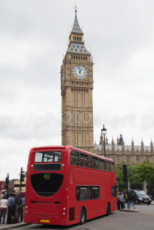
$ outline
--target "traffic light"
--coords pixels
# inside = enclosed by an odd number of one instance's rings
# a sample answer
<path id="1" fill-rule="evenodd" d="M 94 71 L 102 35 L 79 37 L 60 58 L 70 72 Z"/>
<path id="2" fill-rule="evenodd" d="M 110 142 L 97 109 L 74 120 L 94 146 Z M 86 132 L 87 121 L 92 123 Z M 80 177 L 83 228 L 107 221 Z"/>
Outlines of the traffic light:
<path id="1" fill-rule="evenodd" d="M 24 181 L 25 173 L 23 170 L 23 168 L 21 168 L 20 178 L 20 182 L 23 182 Z"/>
<path id="2" fill-rule="evenodd" d="M 127 173 L 127 165 L 123 165 L 123 175 L 124 181 L 127 185 L 128 180 Z"/>
<path id="3" fill-rule="evenodd" d="M 5 181 L 5 187 L 8 191 L 9 183 L 9 175 L 8 173 Z"/>

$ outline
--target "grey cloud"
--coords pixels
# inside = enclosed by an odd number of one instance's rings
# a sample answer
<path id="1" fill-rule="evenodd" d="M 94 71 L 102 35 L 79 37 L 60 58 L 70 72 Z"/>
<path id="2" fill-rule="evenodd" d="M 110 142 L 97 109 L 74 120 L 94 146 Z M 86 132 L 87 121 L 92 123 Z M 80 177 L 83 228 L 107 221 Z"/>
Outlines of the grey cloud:
<path id="1" fill-rule="evenodd" d="M 8 138 L 8 137 L 13 140 L 20 140 L 20 139 L 24 140 L 28 140 L 32 138 L 45 139 L 49 137 L 53 138 L 51 137 L 59 136 L 60 128 L 60 119 L 59 115 L 51 113 L 33 113 L 34 111 L 31 113 L 26 115 L 22 113 L 20 117 L 15 116 L 3 115 L 0 116 L 0 134 L 1 138 Z"/>

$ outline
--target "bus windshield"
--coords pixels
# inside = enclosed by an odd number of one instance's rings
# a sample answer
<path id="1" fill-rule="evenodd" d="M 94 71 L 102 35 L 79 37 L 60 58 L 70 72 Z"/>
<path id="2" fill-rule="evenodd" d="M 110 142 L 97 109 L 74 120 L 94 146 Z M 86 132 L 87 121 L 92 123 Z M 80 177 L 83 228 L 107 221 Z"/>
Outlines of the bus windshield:
<path id="1" fill-rule="evenodd" d="M 53 195 L 58 191 L 61 186 L 63 181 L 63 177 L 65 177 L 61 174 L 51 173 L 41 173 L 37 174 L 33 174 L 30 176 L 31 184 L 35 192 L 39 195 L 44 197 L 48 197 Z"/>
<path id="2" fill-rule="evenodd" d="M 47 151 L 43 152 L 36 152 L 35 155 L 35 162 L 60 162 L 62 159 L 62 152 L 58 151 Z"/>

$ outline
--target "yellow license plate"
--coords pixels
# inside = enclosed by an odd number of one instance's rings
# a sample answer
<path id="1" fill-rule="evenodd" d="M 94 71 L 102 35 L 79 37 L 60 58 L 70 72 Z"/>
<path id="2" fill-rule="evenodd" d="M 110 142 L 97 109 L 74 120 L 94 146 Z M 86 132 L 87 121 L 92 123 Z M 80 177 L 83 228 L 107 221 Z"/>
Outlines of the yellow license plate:
<path id="1" fill-rule="evenodd" d="M 40 219 L 40 223 L 50 223 L 50 220 L 46 219 Z"/>

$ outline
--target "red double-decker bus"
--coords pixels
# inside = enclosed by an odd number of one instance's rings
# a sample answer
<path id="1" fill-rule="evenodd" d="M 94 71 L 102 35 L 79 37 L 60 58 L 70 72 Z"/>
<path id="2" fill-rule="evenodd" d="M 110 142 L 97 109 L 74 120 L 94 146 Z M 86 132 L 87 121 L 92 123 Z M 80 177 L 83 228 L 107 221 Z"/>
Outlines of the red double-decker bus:
<path id="1" fill-rule="evenodd" d="M 27 171 L 26 194 L 24 221 L 27 223 L 39 223 L 57 225 L 72 225 L 80 222 L 82 224 L 87 220 L 103 215 L 107 215 L 110 213 L 115 211 L 117 206 L 116 191 L 116 179 L 114 162 L 110 159 L 69 146 L 53 146 L 49 147 L 42 147 L 32 148 L 30 152 Z"/>

